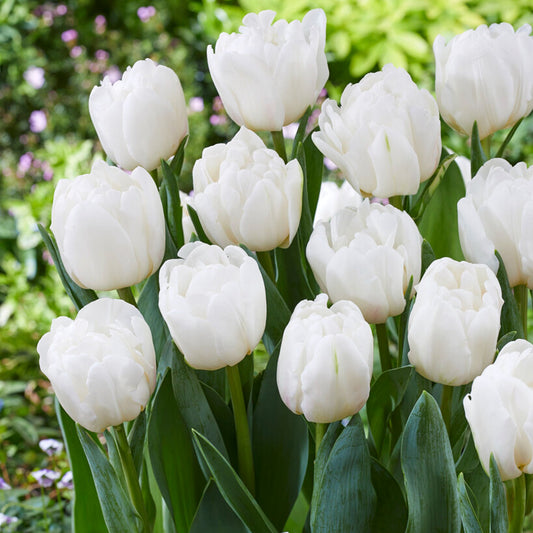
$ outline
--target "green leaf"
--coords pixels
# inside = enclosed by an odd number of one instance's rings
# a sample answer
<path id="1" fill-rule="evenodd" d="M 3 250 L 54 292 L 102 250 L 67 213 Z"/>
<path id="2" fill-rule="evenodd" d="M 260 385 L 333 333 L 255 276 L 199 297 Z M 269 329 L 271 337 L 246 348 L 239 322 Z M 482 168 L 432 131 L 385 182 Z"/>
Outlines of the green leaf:
<path id="1" fill-rule="evenodd" d="M 276 378 L 279 349 L 271 357 L 265 370 L 253 416 L 252 433 L 253 452 L 256 478 L 256 499 L 263 510 L 277 528 L 281 531 L 301 490 L 307 467 L 308 455 L 308 433 L 307 426 L 303 418 L 292 413 L 285 405 L 279 395 Z"/>
<path id="2" fill-rule="evenodd" d="M 128 497 L 124 491 L 114 469 L 100 448 L 89 435 L 86 430 L 78 426 L 77 429 L 79 438 L 91 469 L 107 529 L 110 533 L 141 532 L 141 526 L 139 518 Z M 91 531 L 95 531 L 93 521 L 90 517 Z"/>
<path id="3" fill-rule="evenodd" d="M 181 415 L 174 398 L 171 373 L 167 371 L 154 399 L 148 427 L 148 447 L 154 476 L 174 522 L 177 533 L 187 533 L 192 522 L 197 507 L 200 501 L 204 483 L 202 474 L 196 458 L 191 439 L 191 434 Z"/>
<path id="4" fill-rule="evenodd" d="M 254 533 L 277 533 L 276 529 L 263 512 L 260 507 L 226 459 L 220 453 L 203 435 L 193 430 L 194 443 L 197 451 L 209 469 L 220 492 L 230 507 L 239 517 L 246 526 Z"/>
<path id="5" fill-rule="evenodd" d="M 466 484 L 462 473 L 460 473 L 458 479 L 458 492 L 461 517 L 464 533 L 483 533 L 483 531 L 469 497 Z"/>
<path id="6" fill-rule="evenodd" d="M 510 332 L 515 332 L 518 338 L 525 338 L 524 331 L 520 314 L 513 290 L 510 287 L 504 263 L 502 258 L 496 250 L 495 254 L 499 262 L 499 266 L 497 276 L 502 292 L 502 297 L 504 301 L 501 313 L 501 325 L 499 335 L 500 339 Z"/>
<path id="7" fill-rule="evenodd" d="M 199 240 L 206 243 L 211 244 L 211 242 L 207 236 L 204 231 L 197 213 L 195 209 L 190 205 L 188 205 L 187 209 L 194 226 L 196 234 Z"/>
<path id="8" fill-rule="evenodd" d="M 450 445 L 445 425 L 435 399 L 428 393 L 424 391 L 412 410 L 404 430 L 401 452 L 401 462 L 404 475 L 409 514 L 406 533 L 426 533 L 430 532 L 441 533 L 459 533 L 461 528 L 455 469 Z"/>
<path id="9" fill-rule="evenodd" d="M 165 211 L 166 219 L 169 231 L 174 244 L 178 250 L 184 245 L 184 238 L 182 224 L 182 210 L 177 178 L 169 165 L 163 160 L 161 160 L 161 166 L 163 177 L 163 182 L 165 195 L 163 200 L 165 207 Z"/>
<path id="10" fill-rule="evenodd" d="M 435 259 L 435 254 L 429 242 L 424 239 L 422 243 L 422 261 L 421 275 L 422 277 L 429 266 Z"/>
<path id="11" fill-rule="evenodd" d="M 501 479 L 498 467 L 494 457 L 491 453 L 489 470 L 490 474 L 490 533 L 507 533 L 508 529 L 508 523 L 506 497 L 504 485 Z"/>
<path id="12" fill-rule="evenodd" d="M 75 423 L 63 409 L 56 398 L 55 405 L 59 422 L 64 439 L 75 488 L 72 509 L 72 530 L 77 533 L 93 533 L 97 531 L 106 531 L 105 523 L 90 467 L 79 439 Z"/>
<path id="13" fill-rule="evenodd" d="M 476 175 L 480 167 L 487 161 L 487 157 L 483 150 L 479 137 L 478 128 L 477 122 L 474 122 L 471 137 L 471 173 L 472 179 Z"/>
<path id="14" fill-rule="evenodd" d="M 175 154 L 170 163 L 170 167 L 175 176 L 179 176 L 181 172 L 184 160 L 184 154 L 185 150 L 189 137 L 190 136 L 186 135 L 181 142 Z"/>
<path id="15" fill-rule="evenodd" d="M 364 432 L 364 427 L 358 414 L 352 417 L 349 423 L 342 431 L 335 442 L 322 472 L 320 483 L 315 485 L 311 507 L 311 526 L 313 533 L 330 533 L 334 531 L 356 531 L 361 533 L 370 532 L 377 502 L 377 498 L 372 484 L 371 473 L 371 459 Z"/>
<path id="16" fill-rule="evenodd" d="M 509 132 L 504 140 L 497 153 L 494 157 L 499 158 L 503 157 L 503 152 L 504 154 L 505 149 L 511 140 L 515 133 L 518 128 L 522 122 L 524 118 L 520 118 L 522 119 L 518 120 Z"/>
<path id="17" fill-rule="evenodd" d="M 143 410 L 135 420 L 131 429 L 128 434 L 128 441 L 131 451 L 134 464 L 138 474 L 141 474 L 143 459 L 143 455 L 147 425 L 147 419 L 146 410 Z"/>
<path id="18" fill-rule="evenodd" d="M 313 108 L 309 106 L 300 120 L 299 123 L 298 129 L 294 138 L 292 148 L 291 159 L 296 159 L 300 146 L 303 141 L 306 134 L 307 125 Z"/>

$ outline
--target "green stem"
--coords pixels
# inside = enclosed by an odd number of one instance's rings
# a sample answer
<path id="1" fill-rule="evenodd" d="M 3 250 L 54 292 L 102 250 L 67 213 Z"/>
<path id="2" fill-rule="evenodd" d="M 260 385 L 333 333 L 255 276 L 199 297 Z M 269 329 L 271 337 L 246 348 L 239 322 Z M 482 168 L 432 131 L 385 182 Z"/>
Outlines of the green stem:
<path id="1" fill-rule="evenodd" d="M 257 251 L 256 255 L 259 262 L 268 275 L 271 280 L 275 283 L 276 282 L 275 275 L 275 271 L 270 251 L 261 251 L 263 252 Z"/>
<path id="2" fill-rule="evenodd" d="M 395 207 L 400 210 L 403 210 L 403 196 L 399 195 L 397 196 L 393 196 L 389 197 L 389 203 Z"/>
<path id="3" fill-rule="evenodd" d="M 124 287 L 126 288 L 117 289 L 117 292 L 120 298 L 128 303 L 129 303 L 134 306 L 138 306 L 137 305 L 135 298 L 131 289 L 131 287 Z"/>
<path id="4" fill-rule="evenodd" d="M 328 427 L 328 423 L 316 423 L 315 426 L 315 458 L 318 457 L 318 453 L 320 445 Z"/>
<path id="5" fill-rule="evenodd" d="M 385 323 L 375 325 L 378 342 L 379 353 L 381 365 L 382 372 L 383 372 L 392 368 L 392 364 L 391 357 L 389 349 L 389 343 L 386 323 Z"/>
<path id="6" fill-rule="evenodd" d="M 514 288 L 514 293 L 515 297 L 518 307 L 522 323 L 524 335 L 524 338 L 527 339 L 528 335 L 527 321 L 528 305 L 528 289 L 526 285 L 519 285 Z"/>
<path id="7" fill-rule="evenodd" d="M 282 131 L 272 131 L 271 133 L 275 150 L 286 163 L 287 161 L 287 155 L 285 146 L 285 142 Z"/>
<path id="8" fill-rule="evenodd" d="M 508 533 L 522 533 L 525 514 L 526 500 L 526 491 L 525 476 L 523 473 L 520 477 L 510 480 L 505 483 L 506 487 L 507 506 L 509 521 Z"/>
<path id="9" fill-rule="evenodd" d="M 487 160 L 490 159 L 491 141 L 491 135 L 490 135 L 481 140 L 480 142 L 487 159 Z"/>
<path id="10" fill-rule="evenodd" d="M 247 487 L 253 495 L 255 492 L 255 477 L 251 442 L 247 416 L 238 366 L 226 366 L 226 373 L 229 386 L 233 410 L 237 442 L 237 446 L 239 470 L 239 474 Z"/>
<path id="11" fill-rule="evenodd" d="M 442 385 L 441 406 L 441 413 L 449 435 L 451 430 L 452 408 L 453 390 L 453 386 L 447 385 Z"/>
<path id="12" fill-rule="evenodd" d="M 141 518 L 143 524 L 142 531 L 146 533 L 150 532 L 148 517 L 144 502 L 137 472 L 133 460 L 130 447 L 128 443 L 125 431 L 122 424 L 117 426 L 113 426 L 113 432 L 118 451 L 123 472 L 125 477 L 130 498 L 134 506 Z"/>

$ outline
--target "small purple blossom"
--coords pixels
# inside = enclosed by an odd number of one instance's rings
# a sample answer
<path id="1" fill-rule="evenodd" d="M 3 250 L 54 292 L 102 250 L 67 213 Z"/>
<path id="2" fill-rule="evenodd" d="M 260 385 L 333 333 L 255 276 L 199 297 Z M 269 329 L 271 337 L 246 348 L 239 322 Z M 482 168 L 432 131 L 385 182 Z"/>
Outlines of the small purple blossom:
<path id="1" fill-rule="evenodd" d="M 26 153 L 22 155 L 19 159 L 17 170 L 23 174 L 29 171 L 32 165 L 33 159 L 33 154 L 30 152 L 26 152 Z"/>
<path id="2" fill-rule="evenodd" d="M 122 74 L 120 70 L 116 65 L 112 65 L 109 69 L 104 72 L 104 77 L 108 77 L 110 82 L 112 83 L 112 84 L 121 79 Z"/>
<path id="3" fill-rule="evenodd" d="M 61 38 L 63 42 L 68 43 L 76 40 L 78 36 L 78 32 L 74 29 L 70 29 L 65 31 L 61 34 Z"/>
<path id="4" fill-rule="evenodd" d="M 221 98 L 218 96 L 216 96 L 213 100 L 212 108 L 215 112 L 219 112 L 223 111 L 224 107 Z"/>
<path id="5" fill-rule="evenodd" d="M 326 157 L 324 157 L 324 164 L 325 166 L 328 170 L 333 171 L 337 169 L 338 168 L 336 164 L 328 158 Z"/>
<path id="6" fill-rule="evenodd" d="M 10 516 L 0 512 L 0 526 L 11 524 L 16 522 L 20 519 L 14 516 Z"/>
<path id="7" fill-rule="evenodd" d="M 77 45 L 72 48 L 70 52 L 70 56 L 73 58 L 75 58 L 79 57 L 82 53 L 83 50 L 81 46 Z"/>
<path id="8" fill-rule="evenodd" d="M 209 119 L 210 122 L 213 126 L 224 125 L 227 121 L 226 117 L 222 115 L 211 115 Z"/>
<path id="9" fill-rule="evenodd" d="M 67 471 L 63 476 L 59 482 L 57 483 L 57 487 L 60 489 L 73 489 L 74 487 L 73 480 L 73 476 L 71 471 Z"/>
<path id="10" fill-rule="evenodd" d="M 55 471 L 48 469 L 43 469 L 34 471 L 29 475 L 36 480 L 41 487 L 46 488 L 51 487 L 58 478 L 61 477 L 61 474 Z"/>
<path id="11" fill-rule="evenodd" d="M 68 9 L 66 5 L 62 4 L 60 4 L 56 7 L 55 14 L 59 16 L 63 16 L 67 13 Z"/>
<path id="12" fill-rule="evenodd" d="M 41 110 L 35 110 L 30 114 L 29 121 L 30 130 L 35 133 L 39 133 L 43 131 L 47 126 L 47 118 L 45 112 Z"/>
<path id="13" fill-rule="evenodd" d="M 144 23 L 146 22 L 156 14 L 156 10 L 154 6 L 149 6 L 143 7 L 143 6 L 138 8 L 137 13 L 138 16 L 140 20 Z"/>
<path id="14" fill-rule="evenodd" d="M 40 440 L 39 445 L 42 451 L 46 453 L 49 456 L 60 454 L 63 449 L 63 443 L 55 439 L 50 438 L 48 439 L 44 439 Z"/>
<path id="15" fill-rule="evenodd" d="M 95 56 L 97 60 L 103 61 L 107 61 L 109 58 L 109 54 L 107 51 L 100 49 L 95 52 Z"/>
<path id="16" fill-rule="evenodd" d="M 46 181 L 51 181 L 53 177 L 53 171 L 50 165 L 46 160 L 42 165 L 43 175 L 43 179 Z"/>
<path id="17" fill-rule="evenodd" d="M 31 66 L 24 72 L 23 76 L 26 81 L 29 85 L 35 89 L 41 89 L 45 82 L 45 75 L 44 77 L 45 71 L 41 67 Z"/>
<path id="18" fill-rule="evenodd" d="M 0 490 L 7 490 L 11 489 L 11 486 L 7 483 L 6 483 L 4 479 L 0 477 Z"/>
<path id="19" fill-rule="evenodd" d="M 203 111 L 204 109 L 204 101 L 202 97 L 191 97 L 189 101 L 189 107 L 190 111 L 194 113 Z"/>

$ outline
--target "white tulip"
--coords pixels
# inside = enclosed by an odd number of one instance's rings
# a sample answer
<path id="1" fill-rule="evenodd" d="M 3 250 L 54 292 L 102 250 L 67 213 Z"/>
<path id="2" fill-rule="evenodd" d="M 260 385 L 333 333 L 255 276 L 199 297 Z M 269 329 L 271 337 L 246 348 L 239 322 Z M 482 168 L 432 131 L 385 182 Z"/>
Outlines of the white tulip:
<path id="1" fill-rule="evenodd" d="M 364 194 L 385 197 L 417 193 L 420 183 L 431 177 L 439 163 L 441 152 L 440 123 L 437 103 L 428 91 L 418 88 L 405 70 L 388 64 L 380 72 L 367 74 L 357 85 L 349 84 L 342 93 L 340 107 L 331 99 L 324 100 L 318 120 L 320 129 L 312 135 L 313 142 L 324 155 L 337 165 L 354 188 Z"/>
<path id="2" fill-rule="evenodd" d="M 436 36 L 433 47 L 436 64 L 436 94 L 440 112 L 444 120 L 454 129 L 460 133 L 471 136 L 474 121 L 477 121 L 479 136 L 482 139 L 501 129 L 509 127 L 530 113 L 533 108 L 533 39 L 530 25 L 526 24 L 515 33 L 512 26 L 506 22 L 489 26 L 484 25 L 456 36 L 447 44 L 442 36 Z"/>
<path id="3" fill-rule="evenodd" d="M 275 15 L 275 11 L 263 11 L 259 14 L 251 13 L 245 16 L 239 33 L 222 33 L 213 48 L 208 45 L 207 54 L 209 71 L 226 110 L 232 120 L 253 130 L 280 131 L 282 127 L 298 120 L 310 105 L 314 104 L 329 75 L 325 51 L 326 18 L 322 9 L 314 9 L 307 13 L 302 22 L 279 20 L 272 24 Z"/>
<path id="4" fill-rule="evenodd" d="M 44 335 L 36 346 L 40 357 L 40 368 L 50 381 L 60 403 L 71 418 L 90 431 L 101 432 L 106 428 L 136 418 L 148 403 L 156 382 L 156 361 L 151 331 L 140 312 L 133 306 L 121 300 L 102 298 L 82 307 L 74 321 L 64 316 L 53 320 L 50 332 Z"/>
<path id="5" fill-rule="evenodd" d="M 478 454 L 484 468 L 488 473 L 490 464 L 490 455 L 493 454 L 499 469 L 503 481 L 519 477 L 524 472 L 533 475 L 533 345 L 525 340 L 517 340 L 507 344 L 499 354 L 495 362 L 486 368 L 481 375 L 474 380 L 470 394 L 466 396 L 463 403 L 466 417 L 470 426 Z"/>
<path id="6" fill-rule="evenodd" d="M 159 307 L 173 339 L 189 364 L 195 368 L 212 370 L 237 364 L 257 346 L 264 332 L 266 321 L 266 292 L 258 264 L 239 247 L 229 246 L 224 249 L 197 241 L 184 245 L 179 252 L 179 259 L 166 261 L 161 268 L 159 278 L 160 282 Z"/>
<path id="7" fill-rule="evenodd" d="M 356 192 L 349 182 L 344 181 L 340 187 L 334 181 L 323 181 L 321 185 L 320 191 L 314 218 L 314 225 L 321 221 L 329 221 L 335 213 L 343 208 L 348 206 L 357 207 L 361 204 L 362 198 L 360 194 Z"/>
<path id="8" fill-rule="evenodd" d="M 161 159 L 167 159 L 174 155 L 181 141 L 188 134 L 187 108 L 182 88 L 178 76 L 169 68 L 155 64 L 150 58 L 142 61 L 138 61 L 124 72 L 122 79 L 112 83 L 106 75 L 100 86 L 94 86 L 89 98 L 89 112 L 100 141 L 109 158 L 126 170 L 133 170 L 138 165 L 150 171 L 158 167 Z"/>
<path id="9" fill-rule="evenodd" d="M 283 335 L 277 369 L 277 383 L 281 398 L 290 410 L 298 414 L 303 414 L 307 420 L 314 422 L 327 423 L 342 419 L 356 413 L 364 406 L 369 394 L 373 360 L 373 339 L 370 327 L 355 304 L 348 301 L 338 301 L 328 310 L 327 303 L 327 295 L 321 293 L 314 301 L 304 300 L 297 305 L 285 330 Z"/>
<path id="10" fill-rule="evenodd" d="M 524 284 L 533 289 L 533 234 L 531 230 L 533 226 L 533 166 L 528 168 L 523 162 L 513 166 L 503 159 L 493 159 L 486 162 L 466 187 L 466 196 L 458 202 L 458 212 L 459 234 L 462 250 L 467 260 L 487 264 L 496 273 L 498 269 L 498 262 L 494 254 L 495 250 L 499 252 L 503 260 L 511 286 Z"/>
<path id="11" fill-rule="evenodd" d="M 141 167 L 136 168 L 130 175 L 116 167 L 109 166 L 101 161 L 96 161 L 89 174 L 59 181 L 54 194 L 51 229 L 55 236 L 63 263 L 71 278 L 80 286 L 97 290 L 109 290 L 127 287 L 140 282 L 157 270 L 162 261 L 165 247 L 165 219 L 159 193 L 149 173 Z"/>
<path id="12" fill-rule="evenodd" d="M 250 249 L 256 251 L 268 251 L 280 246 L 287 248 L 295 236 L 300 220 L 302 206 L 303 172 L 297 160 L 292 160 L 287 165 L 275 151 L 267 148 L 259 136 L 243 127 L 228 144 L 217 144 L 203 150 L 202 157 L 193 167 L 194 205 L 203 228 L 211 241 L 223 247 L 232 244 L 244 244 Z"/>
<path id="13" fill-rule="evenodd" d="M 332 301 L 349 300 L 358 305 L 368 323 L 384 323 L 388 317 L 401 314 L 405 306 L 405 295 L 411 276 L 415 285 L 420 278 L 422 238 L 415 223 L 408 214 L 389 205 L 385 206 L 365 200 L 358 209 L 348 207 L 341 210 L 328 222 L 320 222 L 315 226 L 306 248 L 306 255 L 318 283 L 323 291 L 327 293 Z"/>
<path id="14" fill-rule="evenodd" d="M 455 386 L 462 385 L 470 382 L 484 370 L 494 359 L 500 324 L 500 314 L 503 303 L 500 286 L 494 274 L 486 265 L 455 261 L 449 258 L 442 258 L 435 261 L 430 265 L 416 289 L 417 295 L 410 315 L 408 324 L 409 360 L 419 374 L 435 382 Z"/>

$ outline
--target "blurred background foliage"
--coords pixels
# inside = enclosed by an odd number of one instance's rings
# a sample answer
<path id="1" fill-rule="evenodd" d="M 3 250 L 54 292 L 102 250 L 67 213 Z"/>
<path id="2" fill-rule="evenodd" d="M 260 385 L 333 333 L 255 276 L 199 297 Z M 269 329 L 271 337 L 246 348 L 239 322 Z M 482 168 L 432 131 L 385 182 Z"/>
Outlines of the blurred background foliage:
<path id="1" fill-rule="evenodd" d="M 29 472 L 43 462 L 36 443 L 42 436 L 59 435 L 48 387 L 40 376 L 35 344 L 48 329 L 54 316 L 73 315 L 74 311 L 60 285 L 56 272 L 37 232 L 37 222 L 48 228 L 54 187 L 57 180 L 89 172 L 92 161 L 103 156 L 88 114 L 87 102 L 90 91 L 106 75 L 116 80 L 127 66 L 147 56 L 174 69 L 180 77 L 189 106 L 190 137 L 184 169 L 189 185 L 192 166 L 204 147 L 231 137 L 238 130 L 225 114 L 208 74 L 205 52 L 207 45 L 215 42 L 221 31 L 236 32 L 245 13 L 273 8 L 280 18 L 301 19 L 310 8 L 323 7 L 328 20 L 326 45 L 330 67 L 329 96 L 338 99 L 344 87 L 389 62 L 407 69 L 418 84 L 432 91 L 434 74 L 432 43 L 437 33 L 449 37 L 480 24 L 505 21 L 516 27 L 532 21 L 532 0 L 297 0 L 224 0 L 156 0 L 150 5 L 128 0 L 76 0 L 43 3 L 33 0 L 2 0 L 0 7 L 0 437 L 0 477 L 20 488 Z M 510 160 L 533 163 L 533 122 L 530 117 L 520 128 L 510 148 Z M 459 153 L 468 153 L 464 139 L 457 138 L 443 125 L 444 142 Z M 5 501 L 18 506 L 36 487 L 0 499 L 0 512 Z M 52 508 L 62 513 L 62 506 Z"/>

